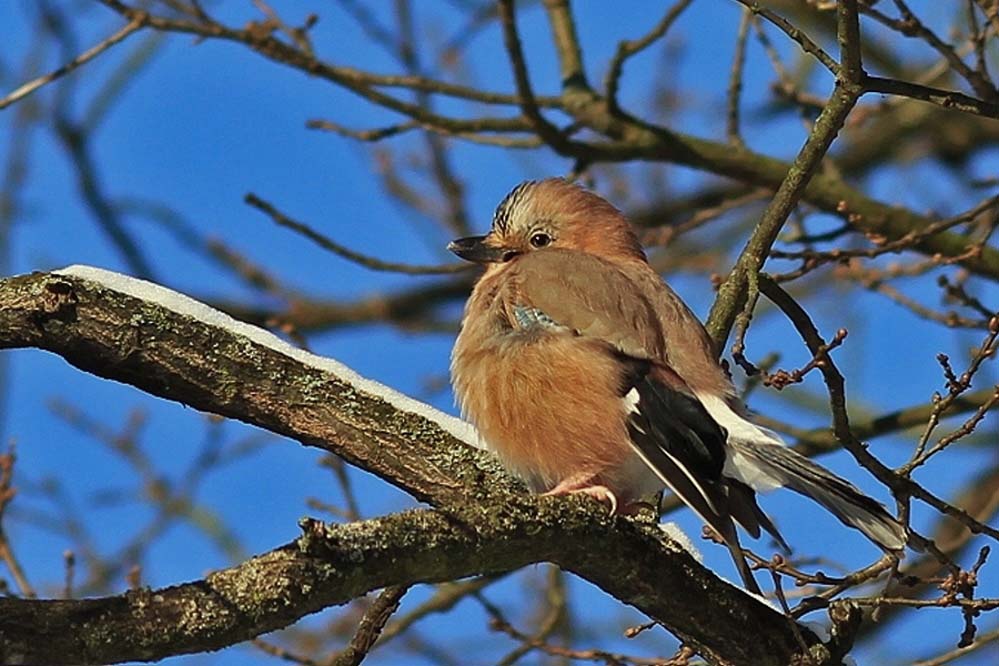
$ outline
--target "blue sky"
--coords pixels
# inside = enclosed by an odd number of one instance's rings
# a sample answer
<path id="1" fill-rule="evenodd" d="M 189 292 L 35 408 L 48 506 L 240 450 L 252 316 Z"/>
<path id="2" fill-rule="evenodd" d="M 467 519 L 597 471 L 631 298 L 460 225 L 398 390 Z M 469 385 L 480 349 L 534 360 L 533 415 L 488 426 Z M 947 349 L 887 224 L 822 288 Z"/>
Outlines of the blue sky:
<path id="1" fill-rule="evenodd" d="M 241 202 L 249 191 L 353 248 L 382 258 L 423 263 L 447 261 L 447 232 L 390 200 L 379 182 L 372 148 L 304 128 L 308 118 L 328 118 L 357 129 L 389 124 L 399 119 L 336 87 L 264 60 L 238 45 L 171 37 L 123 94 L 92 138 L 103 186 L 111 197 L 166 203 L 204 236 L 220 238 L 297 289 L 318 296 L 347 299 L 415 284 L 428 279 L 376 273 L 325 253 Z M 24 351 L 6 354 L 8 392 L 0 419 L 0 434 L 18 444 L 18 479 L 28 487 L 57 478 L 93 532 L 99 551 L 109 553 L 132 536 L 150 516 L 141 502 L 107 508 L 94 499 L 99 490 L 135 488 L 134 475 L 121 459 L 51 415 L 53 397 L 72 404 L 117 429 L 136 408 L 148 415 L 142 441 L 148 454 L 169 477 L 183 474 L 209 431 L 217 428 L 227 442 L 256 432 L 238 424 L 210 425 L 203 414 L 79 372 L 49 354 Z M 839 354 L 857 405 L 877 413 L 926 401 L 943 383 L 933 357 L 943 350 L 958 360 L 979 336 L 933 327 L 876 295 L 852 292 L 847 305 L 832 290 L 810 310 L 826 335 L 845 325 L 852 334 Z M 255 454 L 213 473 L 197 498 L 215 510 L 252 554 L 294 538 L 308 495 L 334 500 L 330 474 L 316 465 L 319 453 L 276 437 Z M 128 268 L 80 203 L 73 170 L 48 126 L 33 134 L 29 179 L 21 195 L 25 213 L 15 223 L 7 259 L 11 274 L 84 263 L 127 272 Z M 676 25 L 668 43 L 686 54 L 665 66 L 657 47 L 629 62 L 621 95 L 626 107 L 641 111 L 649 108 L 648 90 L 665 75 L 690 92 L 666 122 L 687 132 L 716 139 L 724 136 L 724 93 L 739 14 L 733 2 L 703 0 Z M 414 334 L 366 325 L 310 339 L 313 349 L 397 389 L 453 412 L 451 393 L 427 388 L 427 379 L 445 375 L 452 334 Z M 572 163 L 545 153 L 517 153 L 456 143 L 451 157 L 465 179 L 474 228 L 486 229 L 494 206 L 511 187 L 524 178 L 567 173 Z M 158 282 L 196 297 L 251 300 L 259 297 L 145 218 L 131 216 L 126 227 L 142 244 Z M 800 551 L 857 564 L 876 558 L 875 549 L 809 504 L 784 492 L 763 501 Z M 876 174 L 867 188 L 875 197 L 921 209 L 957 213 L 980 199 L 952 174 L 918 160 L 893 174 Z M 619 40 L 641 35 L 658 12 L 639 0 L 574 3 L 591 78 L 598 82 Z M 398 67 L 332 4 L 288 0 L 271 5 L 293 23 L 312 10 L 322 15 L 314 36 L 322 58 L 389 74 Z M 230 560 L 198 531 L 178 527 L 156 542 L 143 564 L 146 583 L 156 586 L 188 580 Z M 67 540 L 21 519 L 5 523 L 32 578 L 46 594 L 58 594 Z M 961 619 L 953 612 L 923 611 L 858 655 L 875 661 L 916 645 L 931 651 L 957 639 Z M 510 642 L 486 631 L 480 610 L 466 602 L 455 615 L 428 622 L 426 635 L 442 643 L 453 639 L 484 648 L 480 664 L 503 652 Z M 2 90 L 12 90 L 32 33 L 33 2 L 0 2 L 0 25 L 8 26 L 0 53 Z M 520 23 L 537 91 L 556 92 L 558 75 L 543 15 L 536 7 L 522 11 Z M 492 28 L 472 37 L 468 73 L 491 90 L 512 89 L 498 31 Z M 748 340 L 756 359 L 777 350 L 786 368 L 808 359 L 790 326 L 773 315 L 761 315 Z M 924 479 L 943 497 L 958 487 L 967 472 L 995 460 L 995 452 L 979 449 L 948 456 L 926 469 Z M 74 111 L 83 112 L 112 71 L 145 37 L 139 34 L 75 75 Z M 639 616 L 580 581 L 571 589 L 583 621 L 636 624 Z M 794 119 L 747 133 L 751 148 L 790 158 L 806 135 Z M 429 49 L 442 43 L 462 25 L 450 3 L 419 3 L 418 25 Z M 410 506 L 411 500 L 361 472 L 355 472 L 363 512 L 370 516 Z M 79 12 L 80 47 L 90 46 L 121 24 L 117 18 L 93 4 L 67 1 L 57 5 Z M 750 47 L 744 108 L 759 109 L 773 76 L 757 44 Z M 490 593 L 516 618 L 543 572 L 537 567 Z M 758 391 L 752 406 L 799 425 L 821 426 L 827 418 L 794 409 L 789 400 Z M 713 293 L 705 275 L 673 275 L 670 280 L 703 317 Z M 637 179 L 656 173 L 681 192 L 702 176 L 679 167 L 639 165 L 623 170 Z M 272 659 L 243 648 L 218 655 L 177 658 L 170 663 L 273 663 Z M 877 440 L 874 450 L 892 465 L 903 461 L 913 442 L 909 435 Z M 632 652 L 669 653 L 671 644 L 660 635 L 602 646 Z M 258 16 L 249 1 L 218 2 L 217 15 L 238 24 Z M 886 499 L 846 455 L 826 456 L 829 465 Z M 704 544 L 708 565 L 734 579 L 726 551 Z M 0 111 L 0 160 L 10 149 L 12 110 Z M 978 176 L 994 175 L 997 162 L 993 151 L 966 167 Z M 400 160 L 422 146 L 414 134 L 394 142 Z M 689 534 L 700 534 L 697 519 L 686 511 L 673 517 Z M 821 381 L 813 376 L 793 392 L 822 395 Z M 717 239 L 733 257 L 744 239 L 722 234 Z M 45 509 L 45 501 L 25 491 L 23 508 Z M 388 20 L 390 3 L 373 2 L 376 14 Z M 999 577 L 987 566 L 987 587 L 995 594 Z M 47 52 L 44 70 L 60 64 L 60 55 Z M 995 304 L 999 291 L 992 285 L 979 292 Z M 989 368 L 978 387 L 996 382 L 995 368 Z M 910 282 L 915 290 L 932 290 L 932 280 Z M 428 593 L 418 589 L 405 600 L 409 606 Z M 831 81 L 818 75 L 816 89 L 822 93 Z M 55 92 L 51 87 L 37 94 L 45 102 Z M 997 431 L 994 417 L 981 428 Z M 458 104 L 448 111 L 475 112 Z M 771 33 L 786 54 L 785 40 Z"/>

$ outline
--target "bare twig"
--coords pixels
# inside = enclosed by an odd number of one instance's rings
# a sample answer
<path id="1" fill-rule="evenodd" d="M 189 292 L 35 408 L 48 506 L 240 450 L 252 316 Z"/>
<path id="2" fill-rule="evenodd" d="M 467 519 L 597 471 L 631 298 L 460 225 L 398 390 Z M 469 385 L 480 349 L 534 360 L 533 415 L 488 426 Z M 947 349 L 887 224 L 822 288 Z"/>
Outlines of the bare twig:
<path id="1" fill-rule="evenodd" d="M 268 642 L 259 638 L 255 638 L 250 641 L 251 644 L 266 654 L 280 659 L 284 661 L 302 666 L 323 666 L 320 662 L 288 649 Z"/>
<path id="2" fill-rule="evenodd" d="M 377 642 L 379 645 L 400 636 L 418 621 L 430 615 L 447 612 L 454 608 L 461 601 L 480 592 L 505 576 L 505 573 L 496 575 L 481 576 L 465 581 L 441 584 L 431 598 L 416 608 L 401 616 L 386 627 L 381 634 Z"/>
<path id="3" fill-rule="evenodd" d="M 937 220 L 916 231 L 910 232 L 891 240 L 882 237 L 870 236 L 873 247 L 855 250 L 837 249 L 826 252 L 820 252 L 808 249 L 794 252 L 771 250 L 770 257 L 786 259 L 801 259 L 806 264 L 805 268 L 809 271 L 822 264 L 835 261 L 842 262 L 854 257 L 874 258 L 885 254 L 901 252 L 911 248 L 920 241 L 960 225 L 973 222 L 980 216 L 986 213 L 994 213 L 999 205 L 999 194 L 984 200 L 969 210 L 954 216 Z M 969 240 L 964 248 L 964 252 L 971 252 L 978 246 Z M 843 213 L 850 214 L 849 209 L 844 209 Z M 939 264 L 946 263 L 941 256 Z M 784 277 L 778 277 L 778 281 L 784 281 Z"/>
<path id="4" fill-rule="evenodd" d="M 983 648 L 994 646 L 996 641 L 999 640 L 999 629 L 995 629 L 979 636 L 970 644 L 963 647 L 959 647 L 941 654 L 935 657 L 915 662 L 912 666 L 942 666 L 951 663 Z"/>
<path id="5" fill-rule="evenodd" d="M 410 587 L 406 585 L 398 585 L 384 589 L 365 612 L 356 632 L 345 649 L 327 661 L 328 666 L 358 666 L 375 644 L 387 621 L 397 609 L 403 597 Z"/>
<path id="6" fill-rule="evenodd" d="M 143 20 L 141 16 L 137 15 L 124 26 L 114 33 L 64 65 L 49 73 L 39 77 L 20 86 L 0 100 L 0 110 L 5 108 L 31 94 L 40 88 L 68 74 L 93 59 L 113 46 L 119 43 L 143 27 Z"/>
<path id="7" fill-rule="evenodd" d="M 870 92 L 895 95 L 925 101 L 947 109 L 952 109 L 989 118 L 999 118 L 999 104 L 969 96 L 959 92 L 940 89 L 935 87 L 888 78 L 873 76 L 864 76 L 863 85 L 866 91 Z"/>
<path id="8" fill-rule="evenodd" d="M 443 213 L 439 219 L 450 232 L 461 235 L 467 235 L 469 228 L 469 221 L 464 198 L 464 185 L 452 166 L 448 145 L 439 133 L 426 130 L 423 134 L 430 160 L 430 173 L 440 192 L 444 202 Z M 396 14 L 399 25 L 398 56 L 403 65 L 411 75 L 420 75 L 423 71 L 417 46 L 418 40 L 410 0 L 396 0 Z M 429 112 L 433 112 L 433 98 L 428 92 L 418 92 L 416 98 L 418 103 Z"/>
<path id="9" fill-rule="evenodd" d="M 775 595 L 779 603 L 782 610 L 787 617 L 797 640 L 803 648 L 802 653 L 805 657 L 804 664 L 808 666 L 814 666 L 814 662 L 808 652 L 807 646 L 788 605 L 783 589 L 781 577 L 777 572 L 772 570 L 771 575 L 774 586 Z M 775 564 L 779 563 L 784 559 L 779 555 L 775 555 L 774 560 Z"/>
<path id="10" fill-rule="evenodd" d="M 605 81 L 605 95 L 610 112 L 615 113 L 620 111 L 618 104 L 618 93 L 623 67 L 627 59 L 639 53 L 664 36 L 673 24 L 690 5 L 693 0 L 678 0 L 646 35 L 638 39 L 619 43 L 615 54 L 609 65 Z"/>
<path id="11" fill-rule="evenodd" d="M 931 458 L 961 438 L 971 433 L 989 410 L 999 402 L 999 385 L 994 387 L 992 396 L 984 401 L 970 418 L 960 427 L 926 450 L 927 443 L 939 422 L 940 416 L 956 400 L 970 388 L 973 379 L 985 361 L 995 357 L 996 349 L 996 341 L 999 336 L 999 315 L 995 315 L 989 322 L 989 332 L 982 344 L 974 352 L 968 368 L 959 376 L 955 374 L 946 355 L 938 354 L 938 360 L 942 365 L 947 382 L 947 395 L 942 397 L 935 393 L 935 405 L 922 435 L 917 443 L 911 459 L 897 470 L 900 475 L 909 476 L 915 469 L 924 464 Z"/>
<path id="12" fill-rule="evenodd" d="M 745 60 L 749 29 L 753 16 L 749 9 L 744 8 L 742 14 L 736 40 L 735 53 L 730 72 L 727 96 L 727 109 L 726 134 L 730 143 L 740 148 L 745 145 L 740 129 L 740 107 L 743 82 Z"/>
<path id="13" fill-rule="evenodd" d="M 321 234 L 305 224 L 292 219 L 277 210 L 273 205 L 250 192 L 245 197 L 245 202 L 268 215 L 276 224 L 290 229 L 310 240 L 319 246 L 335 254 L 372 270 L 394 272 L 415 275 L 433 275 L 458 273 L 469 270 L 469 266 L 465 264 L 452 264 L 427 266 L 397 262 L 387 262 L 349 249 Z"/>
<path id="14" fill-rule="evenodd" d="M 660 659 L 651 659 L 594 649 L 579 650 L 551 644 L 536 635 L 531 635 L 517 629 L 505 616 L 500 608 L 486 599 L 483 595 L 477 595 L 477 599 L 491 618 L 491 628 L 496 631 L 505 634 L 521 643 L 525 647 L 542 652 L 551 656 L 562 657 L 580 661 L 602 662 L 608 666 L 660 666 L 665 663 Z"/>
<path id="15" fill-rule="evenodd" d="M 974 533 L 984 534 L 999 542 L 999 530 L 976 520 L 965 511 L 946 502 L 911 480 L 898 474 L 879 461 L 852 433 L 846 407 L 845 383 L 842 376 L 830 357 L 826 354 L 825 361 L 820 368 L 827 386 L 833 415 L 833 426 L 836 437 L 845 449 L 850 452 L 860 465 L 869 471 L 892 491 L 896 498 L 914 497 L 960 522 Z M 817 354 L 825 344 L 808 315 L 794 299 L 776 283 L 764 275 L 760 277 L 760 290 L 787 315 L 813 354 Z M 911 534 L 921 547 L 928 548 L 933 545 Z"/>
<path id="16" fill-rule="evenodd" d="M 891 18 L 869 3 L 861 3 L 861 10 L 885 26 L 907 37 L 918 38 L 937 51 L 949 64 L 952 70 L 965 79 L 972 88 L 981 98 L 991 101 L 996 98 L 996 90 L 982 73 L 973 69 L 966 64 L 953 46 L 947 43 L 917 17 L 909 8 L 903 0 L 892 0 L 900 14 L 900 18 Z"/>
<path id="17" fill-rule="evenodd" d="M 813 56 L 827 69 L 835 75 L 839 75 L 839 65 L 835 59 L 814 42 L 808 35 L 781 16 L 769 9 L 760 5 L 754 0 L 736 0 L 754 14 L 761 16 L 784 32 L 790 39 L 798 44 L 804 52 Z"/>
<path id="18" fill-rule="evenodd" d="M 0 455 L 0 561 L 4 562 L 14 579 L 22 595 L 28 598 L 34 598 L 36 593 L 9 542 L 3 523 L 4 513 L 17 492 L 13 485 L 13 475 L 15 460 L 14 447 L 12 443 L 7 452 Z"/>
<path id="19" fill-rule="evenodd" d="M 523 115 L 537 134 L 547 143 L 561 152 L 572 152 L 571 147 L 572 142 L 563 135 L 558 129 L 542 116 L 532 89 L 524 54 L 517 29 L 514 5 L 513 0 L 499 0 L 498 7 L 503 33 L 504 43 L 511 66 L 520 100 L 520 105 Z"/>

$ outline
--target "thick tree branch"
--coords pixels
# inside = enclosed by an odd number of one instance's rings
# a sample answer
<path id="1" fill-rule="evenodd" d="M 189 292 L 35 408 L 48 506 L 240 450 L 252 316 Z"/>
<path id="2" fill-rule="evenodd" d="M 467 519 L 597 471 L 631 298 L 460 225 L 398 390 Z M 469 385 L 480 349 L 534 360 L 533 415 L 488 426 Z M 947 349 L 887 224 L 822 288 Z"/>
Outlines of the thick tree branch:
<path id="1" fill-rule="evenodd" d="M 584 498 L 543 500 L 527 496 L 487 455 L 455 440 L 449 432 L 463 435 L 458 424 L 419 405 L 351 376 L 348 370 L 286 346 L 269 335 L 153 285 L 78 268 L 71 274 L 35 274 L 0 280 L 0 348 L 36 347 L 55 352 L 82 369 L 203 410 L 238 419 L 335 453 L 440 508 L 326 529 L 312 525 L 304 539 L 197 582 L 155 591 L 84 601 L 0 600 L 0 619 L 5 661 L 64 663 L 108 662 L 160 658 L 170 654 L 219 648 L 286 625 L 304 615 L 381 587 L 512 570 L 533 562 L 551 561 L 584 577 L 617 598 L 644 611 L 716 664 L 789 664 L 800 658 L 800 647 L 786 617 L 714 576 L 652 525 L 606 516 L 601 508 Z M 815 664 L 836 663 L 809 631 L 801 627 Z"/>
<path id="2" fill-rule="evenodd" d="M 231 330 L 176 313 L 160 304 L 115 291 L 97 282 L 67 275 L 32 274 L 0 281 L 0 348 L 37 347 L 53 351 L 87 372 L 136 386 L 144 391 L 206 411 L 241 420 L 334 453 L 400 487 L 420 500 L 440 504 L 469 502 L 485 473 L 496 492 L 511 492 L 519 487 L 488 457 L 468 446 L 455 446 L 454 438 L 439 426 L 416 414 L 402 411 L 382 398 L 361 392 L 351 381 L 318 367 L 311 366 L 263 344 L 252 343 Z"/>
<path id="3" fill-rule="evenodd" d="M 507 571 L 540 561 L 552 561 L 600 584 L 612 594 L 630 597 L 654 617 L 676 619 L 674 630 L 716 664 L 791 664 L 798 649 L 785 617 L 713 576 L 653 525 L 613 521 L 581 497 L 569 501 L 521 496 L 487 511 L 472 504 L 449 515 L 431 510 L 416 510 L 362 522 L 330 526 L 306 520 L 304 537 L 232 568 L 214 572 L 202 580 L 157 590 L 134 590 L 120 596 L 82 600 L 33 600 L 0 598 L 4 663 L 102 663 L 157 659 L 172 655 L 217 649 L 288 625 L 304 615 L 347 601 L 384 586 L 451 580 L 469 575 Z M 825 648 L 817 647 L 812 652 L 820 660 Z M 629 562 L 628 567 L 613 567 L 613 562 Z M 816 639 L 801 628 L 812 644 Z"/>

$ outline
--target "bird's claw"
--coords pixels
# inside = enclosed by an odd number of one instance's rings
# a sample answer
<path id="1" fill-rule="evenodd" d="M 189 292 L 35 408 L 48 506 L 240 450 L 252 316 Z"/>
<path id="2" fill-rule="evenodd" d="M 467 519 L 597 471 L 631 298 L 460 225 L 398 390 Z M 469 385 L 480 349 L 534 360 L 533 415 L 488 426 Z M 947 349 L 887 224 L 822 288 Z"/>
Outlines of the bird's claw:
<path id="1" fill-rule="evenodd" d="M 609 515 L 614 517 L 618 512 L 618 501 L 616 496 L 608 487 L 601 485 L 578 486 L 574 484 L 560 483 L 559 485 L 543 494 L 543 496 L 554 496 L 574 494 L 584 494 L 594 498 L 610 507 Z"/>

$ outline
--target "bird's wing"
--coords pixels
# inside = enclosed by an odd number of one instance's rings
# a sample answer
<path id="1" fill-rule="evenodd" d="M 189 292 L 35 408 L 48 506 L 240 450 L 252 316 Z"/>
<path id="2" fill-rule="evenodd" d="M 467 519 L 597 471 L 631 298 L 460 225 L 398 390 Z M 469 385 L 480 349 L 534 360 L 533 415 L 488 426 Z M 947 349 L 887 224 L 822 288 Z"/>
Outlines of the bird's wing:
<path id="1" fill-rule="evenodd" d="M 660 327 L 664 332 L 665 357 L 673 368 L 683 377 L 695 392 L 735 397 L 735 389 L 726 373 L 718 363 L 718 355 L 715 344 L 698 318 L 677 294 L 648 265 L 636 262 L 623 267 L 624 271 L 650 303 L 658 318 Z"/>
<path id="2" fill-rule="evenodd" d="M 633 449 L 652 471 L 683 500 L 724 536 L 729 513 L 727 497 L 721 478 L 726 456 L 725 447 L 727 433 L 708 413 L 700 402 L 671 370 L 655 364 L 643 376 L 633 375 L 633 384 L 624 397 L 628 407 L 628 428 Z"/>
<path id="3" fill-rule="evenodd" d="M 519 258 L 506 299 L 511 326 L 522 329 L 569 330 L 582 337 L 603 342 L 621 364 L 621 393 L 633 449 L 655 474 L 724 536 L 731 531 L 725 490 L 720 478 L 725 461 L 726 432 L 711 416 L 681 377 L 667 365 L 663 351 L 663 339 L 659 318 L 632 280 L 613 266 L 593 256 L 576 252 L 544 251 Z"/>
<path id="4" fill-rule="evenodd" d="M 511 325 L 517 328 L 530 328 L 536 324 L 549 325 L 554 324 L 570 329 L 579 335 L 599 340 L 630 357 L 652 360 L 661 359 L 664 344 L 660 325 L 651 305 L 627 276 L 612 265 L 590 254 L 552 249 L 527 255 L 518 259 L 508 282 L 509 288 L 504 298 Z"/>

